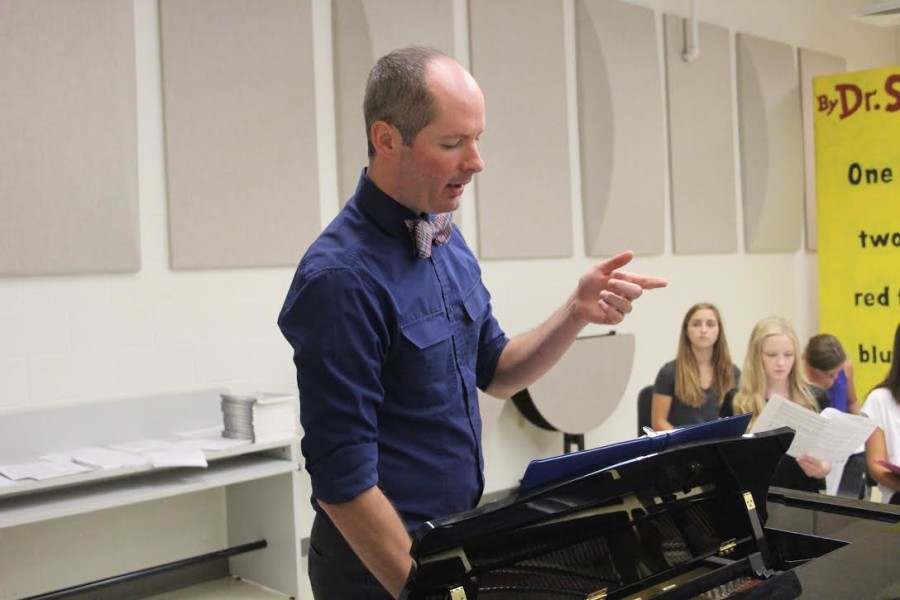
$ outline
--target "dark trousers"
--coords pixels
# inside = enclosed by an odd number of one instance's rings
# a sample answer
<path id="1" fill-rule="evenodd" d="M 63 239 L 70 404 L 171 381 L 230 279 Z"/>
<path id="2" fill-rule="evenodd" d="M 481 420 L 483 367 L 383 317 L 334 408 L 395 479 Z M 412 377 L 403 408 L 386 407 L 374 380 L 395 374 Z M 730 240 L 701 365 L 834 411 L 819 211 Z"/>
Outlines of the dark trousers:
<path id="1" fill-rule="evenodd" d="M 392 596 L 385 590 L 359 559 L 340 533 L 329 519 L 317 513 L 312 526 L 308 559 L 308 571 L 313 595 L 316 600 L 393 600 Z"/>

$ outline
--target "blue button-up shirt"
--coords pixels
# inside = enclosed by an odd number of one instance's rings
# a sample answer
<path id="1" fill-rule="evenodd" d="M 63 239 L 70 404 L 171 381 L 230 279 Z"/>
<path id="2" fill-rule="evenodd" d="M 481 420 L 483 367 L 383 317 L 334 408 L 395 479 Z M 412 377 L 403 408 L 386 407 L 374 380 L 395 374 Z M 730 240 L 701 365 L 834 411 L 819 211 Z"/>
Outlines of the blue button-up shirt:
<path id="1" fill-rule="evenodd" d="M 302 258 L 277 323 L 293 347 L 300 398 L 300 417 L 304 432 L 301 448 L 312 480 L 312 498 L 335 504 L 348 501 L 377 484 L 395 506 L 410 531 L 427 520 L 474 508 L 483 490 L 483 464 L 480 417 L 476 387 L 484 389 L 491 383 L 500 355 L 508 340 L 495 319 L 477 261 L 456 227 L 447 244 L 433 247 L 431 259 L 416 258 L 405 220 L 418 216 L 379 190 L 364 174 L 353 197 Z"/>

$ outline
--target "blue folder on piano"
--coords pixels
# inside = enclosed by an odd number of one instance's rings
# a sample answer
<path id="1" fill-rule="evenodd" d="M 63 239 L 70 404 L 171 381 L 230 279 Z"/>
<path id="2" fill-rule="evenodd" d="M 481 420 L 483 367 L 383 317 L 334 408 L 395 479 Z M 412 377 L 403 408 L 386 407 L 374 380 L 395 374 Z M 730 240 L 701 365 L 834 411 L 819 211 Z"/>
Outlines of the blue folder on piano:
<path id="1" fill-rule="evenodd" d="M 579 475 L 586 474 L 643 456 L 660 452 L 673 447 L 696 442 L 739 437 L 746 431 L 751 415 L 747 413 L 663 432 L 601 447 L 553 457 L 531 461 L 525 471 L 520 484 L 518 495 Z"/>

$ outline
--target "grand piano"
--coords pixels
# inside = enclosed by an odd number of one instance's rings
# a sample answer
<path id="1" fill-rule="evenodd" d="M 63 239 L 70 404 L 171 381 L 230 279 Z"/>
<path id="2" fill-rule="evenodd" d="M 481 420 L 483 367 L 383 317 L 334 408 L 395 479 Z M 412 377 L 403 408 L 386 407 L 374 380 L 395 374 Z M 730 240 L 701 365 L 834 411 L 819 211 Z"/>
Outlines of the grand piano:
<path id="1" fill-rule="evenodd" d="M 645 438 L 530 463 L 516 494 L 458 515 L 427 522 L 415 533 L 411 552 L 418 565 L 401 597 L 410 600 L 506 600 L 740 598 L 900 598 L 900 507 L 769 487 L 772 472 L 792 441 L 794 431 L 784 428 L 750 436 L 741 436 L 747 423 L 734 416 L 711 427 L 695 426 L 667 439 Z"/>

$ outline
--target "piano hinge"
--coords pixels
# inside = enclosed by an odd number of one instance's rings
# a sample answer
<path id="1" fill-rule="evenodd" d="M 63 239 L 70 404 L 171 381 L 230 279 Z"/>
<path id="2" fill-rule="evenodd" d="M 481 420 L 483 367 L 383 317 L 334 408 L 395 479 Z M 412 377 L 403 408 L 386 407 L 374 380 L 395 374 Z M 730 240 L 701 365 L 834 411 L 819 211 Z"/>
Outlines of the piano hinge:
<path id="1" fill-rule="evenodd" d="M 749 510 L 753 510 L 756 508 L 754 498 L 750 492 L 743 492 L 743 496 L 746 507 Z"/>
<path id="2" fill-rule="evenodd" d="M 592 593 L 585 597 L 585 600 L 604 600 L 607 596 L 607 588 L 603 588 Z"/>
<path id="3" fill-rule="evenodd" d="M 719 546 L 718 553 L 721 557 L 732 552 L 735 548 L 737 544 L 735 539 L 733 538 L 724 542 Z"/>
<path id="4" fill-rule="evenodd" d="M 449 600 L 467 600 L 467 596 L 464 587 L 460 586 L 449 590 Z"/>

